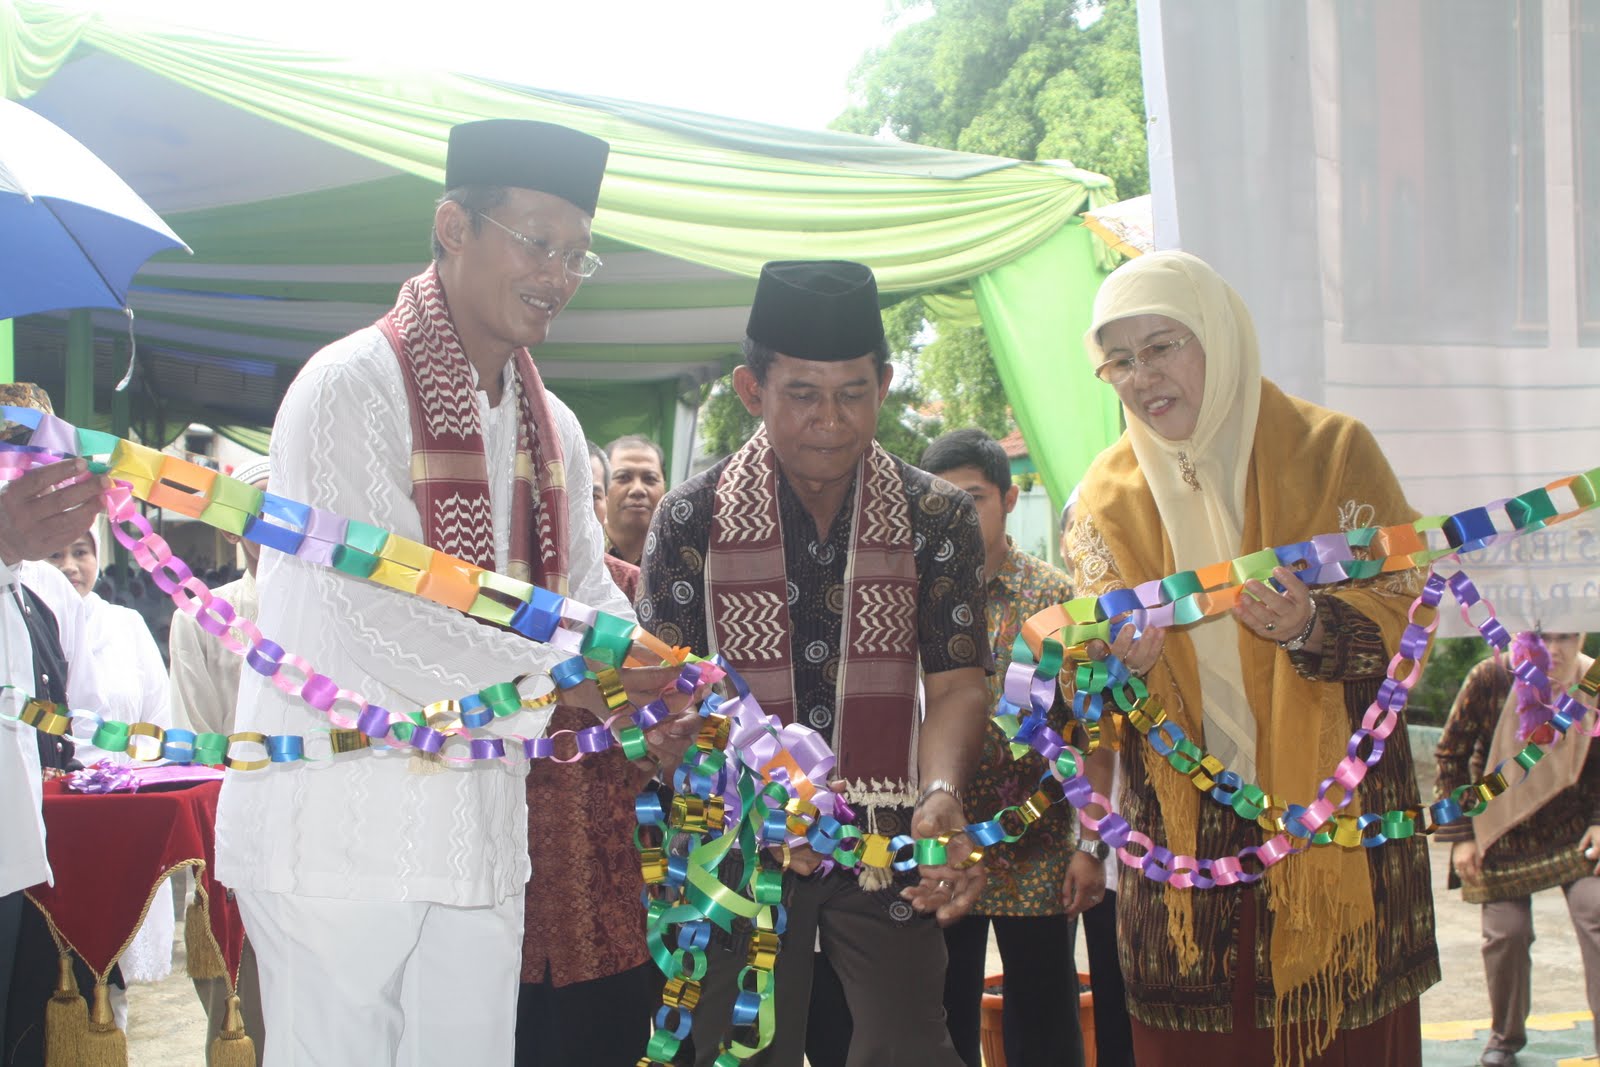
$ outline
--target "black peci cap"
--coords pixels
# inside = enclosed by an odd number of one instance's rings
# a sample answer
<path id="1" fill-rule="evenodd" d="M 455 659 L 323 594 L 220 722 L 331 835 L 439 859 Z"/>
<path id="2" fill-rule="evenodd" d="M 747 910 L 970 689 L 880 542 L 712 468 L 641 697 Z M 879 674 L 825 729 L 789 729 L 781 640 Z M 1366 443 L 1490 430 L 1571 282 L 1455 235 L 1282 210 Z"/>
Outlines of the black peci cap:
<path id="1" fill-rule="evenodd" d="M 884 349 L 885 339 L 875 280 L 871 270 L 858 262 L 836 261 L 779 261 L 767 263 L 762 269 L 747 327 L 750 339 L 779 353 L 800 359 L 829 362 L 852 360 Z"/>
<path id="2" fill-rule="evenodd" d="M 609 151 L 606 141 L 573 129 L 546 122 L 512 119 L 492 119 L 460 124 L 450 130 L 446 164 L 446 189 L 464 186 L 500 186 L 530 189 L 563 198 L 593 217 Z"/>

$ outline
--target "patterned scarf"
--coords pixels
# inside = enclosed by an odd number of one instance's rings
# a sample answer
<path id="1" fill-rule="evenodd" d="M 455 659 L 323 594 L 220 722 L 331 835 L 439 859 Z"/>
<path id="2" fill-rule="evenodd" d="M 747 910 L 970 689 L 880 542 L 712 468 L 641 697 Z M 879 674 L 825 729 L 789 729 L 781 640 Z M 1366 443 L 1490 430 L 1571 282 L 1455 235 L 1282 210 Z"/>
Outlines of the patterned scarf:
<path id="1" fill-rule="evenodd" d="M 424 543 L 491 571 L 496 568 L 494 529 L 483 434 L 477 403 L 474 375 L 452 323 L 445 294 L 434 266 L 403 284 L 394 308 L 377 323 L 396 352 L 407 394 L 412 434 L 412 494 L 422 520 Z M 526 349 L 518 349 L 513 360 L 514 393 L 519 409 L 508 575 L 564 595 L 568 589 L 565 479 L 563 458 L 542 381 Z"/>
<path id="2" fill-rule="evenodd" d="M 831 744 L 838 757 L 837 775 L 849 782 L 850 800 L 867 808 L 908 805 L 915 800 L 915 757 L 918 722 L 917 580 L 907 495 L 895 461 L 875 442 L 858 464 L 845 585 L 845 607 Z M 764 427 L 733 457 L 719 478 L 705 566 L 707 627 L 713 649 L 725 656 L 743 675 L 765 710 L 789 724 L 795 721 L 794 665 L 776 459 Z"/>

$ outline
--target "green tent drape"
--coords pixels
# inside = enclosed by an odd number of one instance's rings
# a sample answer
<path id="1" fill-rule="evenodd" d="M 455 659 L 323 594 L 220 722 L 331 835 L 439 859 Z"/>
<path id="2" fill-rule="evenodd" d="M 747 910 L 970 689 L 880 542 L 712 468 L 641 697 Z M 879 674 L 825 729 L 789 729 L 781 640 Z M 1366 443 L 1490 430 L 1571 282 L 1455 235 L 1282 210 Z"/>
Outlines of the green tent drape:
<path id="1" fill-rule="evenodd" d="M 1091 318 L 1093 295 L 1103 274 L 1096 256 L 1097 241 L 1081 224 L 1066 225 L 1042 245 L 974 280 L 974 293 L 999 374 L 1017 421 L 1053 502 L 1059 510 L 1095 456 L 1121 433 L 1120 408 L 1114 392 L 1096 379 L 1085 355 L 1082 340 Z"/>
<path id="2" fill-rule="evenodd" d="M 428 203 L 439 192 L 449 128 L 460 121 L 501 116 L 555 121 L 603 137 L 613 146 L 593 230 L 607 265 L 562 314 L 560 337 L 538 352 L 547 380 L 573 403 L 598 439 L 630 420 L 667 443 L 675 395 L 723 370 L 737 349 L 753 278 L 770 258 L 846 258 L 871 265 L 886 299 L 925 296 L 936 312 L 945 302 L 977 308 L 992 343 L 1001 379 L 1053 499 L 1062 497 L 1091 457 L 1115 436 L 1114 407 L 1103 392 L 1089 395 L 1076 340 L 1108 256 L 1077 225 L 1078 214 L 1115 198 L 1109 180 L 1063 163 L 1008 160 L 824 131 L 802 131 L 525 87 L 465 74 L 367 62 L 173 25 L 110 7 L 89 13 L 38 0 L 0 0 L 0 86 L 9 98 L 36 99 L 64 119 L 93 99 L 95 132 L 121 159 L 164 183 L 162 211 L 196 251 L 192 259 L 155 258 L 135 280 L 143 365 L 173 412 L 204 407 L 233 434 L 270 414 L 293 372 L 316 349 L 387 311 L 396 283 L 424 260 Z M 162 142 L 145 134 L 142 93 L 167 99 L 177 114 L 208 113 L 176 141 L 211 145 L 237 163 L 259 148 L 229 127 L 270 123 L 283 158 L 346 153 L 394 171 L 318 183 L 315 169 L 297 173 L 294 188 L 260 188 L 244 203 L 215 193 L 223 178 L 205 173 L 205 153 L 189 153 L 178 171 L 161 162 Z M 29 349 L 46 348 L 44 325 Z M 238 374 L 218 385 L 219 367 Z"/>

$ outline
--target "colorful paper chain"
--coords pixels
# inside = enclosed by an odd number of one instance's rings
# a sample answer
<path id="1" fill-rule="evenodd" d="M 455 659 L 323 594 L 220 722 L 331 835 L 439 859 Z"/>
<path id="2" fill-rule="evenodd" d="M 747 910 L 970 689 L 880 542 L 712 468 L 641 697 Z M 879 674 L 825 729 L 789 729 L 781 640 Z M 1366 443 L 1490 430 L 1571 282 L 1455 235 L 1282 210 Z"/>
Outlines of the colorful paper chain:
<path id="1" fill-rule="evenodd" d="M 1096 639 L 1110 640 L 1121 625 L 1168 627 L 1187 625 L 1231 610 L 1247 581 L 1273 582 L 1272 572 L 1278 565 L 1300 570 L 1298 577 L 1308 585 L 1324 585 L 1424 567 L 1449 556 L 1470 552 L 1568 520 L 1600 505 L 1600 468 L 1594 468 L 1512 497 L 1450 515 L 1428 516 L 1409 524 L 1359 528 L 1254 552 L 1231 560 L 1091 597 L 1079 597 L 1041 611 L 1025 622 L 1021 635 L 1035 658 L 1042 655 L 1046 641 L 1055 640 L 1063 649 Z M 1575 504 L 1561 511 L 1555 500 L 1565 491 Z M 1446 546 L 1430 545 L 1430 539 L 1442 536 Z M 1355 558 L 1356 549 L 1366 553 L 1366 558 Z M 1496 526 L 1498 514 L 1508 525 Z M 1011 699 L 1026 708 L 1028 701 Z"/>
<path id="2" fill-rule="evenodd" d="M 495 580 L 510 581 L 402 538 L 258 490 L 188 462 L 92 431 L 75 430 L 61 421 L 27 409 L 6 408 L 6 417 L 35 429 L 28 447 L 3 456 L 13 468 L 38 463 L 42 453 L 74 454 L 109 445 L 111 461 L 107 469 L 120 481 L 131 472 L 134 479 L 127 486 L 149 485 L 145 498 L 164 504 L 282 551 L 294 551 L 304 558 L 378 580 L 404 590 L 427 596 L 429 573 L 476 573 L 472 584 L 480 589 L 476 601 L 488 598 L 482 589 L 495 587 Z M 178 560 L 132 506 L 131 494 L 123 494 L 113 505 L 116 535 L 179 606 L 192 612 L 203 626 L 247 657 L 253 668 L 273 678 L 275 685 L 316 705 L 327 699 L 326 713 L 346 691 L 336 689 L 327 677 L 316 674 L 304 660 L 284 653 L 281 647 L 243 630 L 242 636 L 250 641 L 247 651 L 241 636 L 240 620 L 228 618 L 232 608 L 210 596 L 208 589 Z M 1396 568 L 1393 555 L 1385 560 L 1341 560 L 1331 544 L 1338 542 L 1347 558 L 1349 544 L 1378 542 L 1398 545 L 1403 539 L 1394 531 L 1444 528 L 1453 545 L 1483 545 L 1497 537 L 1485 507 L 1440 520 L 1421 520 L 1409 527 L 1354 532 L 1341 539 L 1336 535 L 1314 539 L 1303 546 L 1324 546 L 1317 552 L 1316 577 L 1322 581 L 1335 581 Z M 330 734 L 330 755 L 344 743 L 357 748 L 386 732 L 417 748 L 437 754 L 449 735 L 428 722 L 429 709 L 406 716 L 361 706 L 361 715 L 335 720 L 335 732 Z M 581 650 L 596 653 L 599 613 L 521 582 L 526 598 L 509 615 L 514 625 L 520 616 L 524 625 L 514 628 L 537 639 L 534 628 L 553 637 L 562 620 L 578 623 L 560 633 L 572 635 L 566 640 Z M 1583 487 L 1573 492 L 1582 510 L 1595 502 L 1594 473 L 1564 479 L 1503 504 L 1518 533 L 1563 520 L 1578 511 L 1558 515 L 1550 501 L 1549 490 L 1574 485 Z M 199 746 L 204 756 L 220 757 L 219 762 L 241 769 L 306 757 L 302 738 L 237 735 L 229 740 L 262 743 L 270 753 L 265 760 L 243 760 L 232 756 L 220 735 L 203 735 Z M 461 731 L 500 715 L 515 713 L 525 703 L 511 682 L 457 702 L 449 702 L 462 721 Z M 910 846 L 915 852 L 905 860 L 889 859 L 896 868 L 943 860 L 943 841 L 912 842 L 908 837 L 889 839 L 868 835 L 865 860 L 874 867 Z M 1193 761 L 1202 774 L 1217 763 L 1195 754 L 1199 749 L 1177 732 L 1175 723 L 1140 716 L 1135 722 L 1155 731 L 1158 747 L 1164 742 L 1181 759 Z M 1251 555 L 1233 563 L 1230 572 L 1242 581 L 1256 575 L 1246 563 L 1255 558 L 1290 562 L 1305 555 L 1291 546 Z M 1101 695 L 1081 692 L 1074 698 L 1075 711 L 1090 730 L 1090 752 L 1095 745 Z M 830 857 L 843 841 L 852 840 L 853 826 L 842 830 L 823 822 L 819 832 L 807 831 Z M 506 758 L 500 737 L 469 740 L 469 757 L 452 757 L 463 762 L 478 758 Z M 608 616 L 614 623 L 610 658 L 614 663 L 639 634 L 627 621 Z M 117 730 L 127 728 L 126 747 L 138 749 L 139 725 L 97 723 L 96 735 L 116 749 Z M 1016 838 L 1001 828 L 998 819 L 974 825 L 975 837 L 985 843 Z M 174 757 L 194 758 L 195 742 L 179 734 L 175 744 L 158 744 L 153 747 Z M 610 732 L 603 725 L 579 732 L 579 751 L 583 751 L 586 734 L 596 751 L 609 747 Z M 1008 697 L 1017 696 L 1016 688 L 1028 675 L 1028 657 L 1020 656 L 1007 676 Z M 1031 702 L 1037 705 L 1039 684 L 1049 673 L 1052 688 L 1055 680 L 1047 662 L 1035 666 Z M 332 543 L 332 532 L 355 529 L 358 542 L 378 550 L 375 555 L 346 541 Z M 1247 810 L 1253 805 L 1258 788 L 1241 784 L 1235 794 Z M 626 702 L 613 674 L 607 697 L 614 710 Z M 272 516 L 288 516 L 295 540 L 286 542 Z M 1105 611 L 1116 593 L 1094 601 L 1080 600 L 1061 606 L 1070 610 L 1087 602 Z M 536 623 L 531 621 L 539 593 L 551 599 Z M 636 753 L 643 748 L 635 726 L 627 748 Z M 1112 685 L 1111 694 L 1127 709 L 1123 685 Z M 552 746 L 538 752 L 529 747 L 523 753 L 530 758 L 553 755 Z M 34 703 L 32 719 L 45 722 L 44 709 Z M 176 499 L 163 499 L 175 486 L 186 487 Z M 1225 791 L 1231 783 L 1226 776 L 1220 788 L 1213 781 L 1212 792 Z M 123 530 L 123 523 L 133 524 L 139 536 L 135 538 Z M 1180 583 L 1181 576 L 1151 586 L 1168 587 Z M 253 503 L 245 507 L 240 494 L 253 494 Z M 284 665 L 301 674 L 298 678 L 283 673 Z M 479 617 L 497 617 L 480 605 Z M 326 539 L 305 533 L 313 529 L 328 535 Z M 1028 809 L 1016 809 L 1026 825 Z M 443 604 L 452 602 L 443 594 L 433 597 Z M 1081 769 L 1081 759 L 1074 757 L 1068 763 Z M 856 855 L 846 848 L 839 859 Z M 563 665 L 575 669 L 580 658 Z M 348 702 L 352 708 L 360 707 L 357 698 Z M 362 715 L 367 718 L 367 730 L 362 730 Z M 1319 795 L 1320 802 L 1327 793 L 1326 785 Z M 607 655 L 603 641 L 598 654 Z M 322 545 L 307 549 L 307 541 Z M 538 744 L 522 738 L 525 746 Z M 1019 641 L 1019 653 L 1027 643 Z M 549 746 L 551 739 L 539 739 Z"/>
<path id="3" fill-rule="evenodd" d="M 1234 776 L 1187 738 L 1120 663 L 1079 666 L 1073 707 L 1095 747 L 1104 700 L 1112 698 L 1173 766 L 1217 800 L 1278 834 L 1263 845 L 1213 860 L 1174 855 L 1131 827 L 1086 780 L 1084 755 L 1039 720 L 1042 680 L 1053 686 L 1066 652 L 1060 640 L 1111 637 L 1120 625 L 1181 625 L 1231 608 L 1244 581 L 1269 578 L 1272 566 L 1304 563 L 1309 584 L 1325 584 L 1410 568 L 1567 519 L 1596 505 L 1600 468 L 1490 506 L 1505 509 L 1514 529 L 1496 531 L 1487 507 L 1401 527 L 1371 528 L 1317 538 L 1098 598 L 1080 598 L 1029 619 L 1017 651 L 1043 650 L 1014 662 L 1000 714 L 1017 723 L 1009 738 L 1041 752 L 1079 819 L 1146 877 L 1185 889 L 1256 881 L 1274 864 L 1322 839 L 1346 847 L 1374 847 L 1433 827 L 1479 811 L 1508 786 L 1501 763 L 1489 776 L 1424 809 L 1338 817 L 1395 730 L 1435 623 L 1415 623 L 1418 606 L 1436 609 L 1446 584 L 1436 573 L 1425 584 L 1384 684 L 1340 763 L 1309 806 L 1288 805 L 1274 815 L 1274 798 Z M 440 756 L 448 738 L 525 708 L 515 682 L 403 716 L 370 705 L 265 638 L 178 560 L 132 504 L 135 496 L 276 549 L 455 608 L 577 654 L 551 673 L 558 689 L 582 680 L 585 654 L 606 664 L 599 677 L 613 712 L 628 705 L 616 672 L 636 639 L 675 664 L 686 659 L 629 623 L 378 529 L 266 493 L 192 463 L 23 409 L 3 408 L 4 417 L 34 430 L 27 444 L 0 451 L 0 479 L 60 456 L 110 454 L 102 469 L 121 485 L 106 496 L 115 535 L 179 607 L 281 689 L 331 716 L 330 755 L 390 738 Z M 780 871 L 755 869 L 760 849 L 805 843 L 841 867 L 944 864 L 950 835 L 932 839 L 861 834 L 843 801 L 824 786 L 834 758 L 814 730 L 766 717 L 736 673 L 737 698 L 705 701 L 702 732 L 677 773 L 671 816 L 649 794 L 637 800 L 637 843 L 646 877 L 651 953 L 669 979 L 645 1063 L 668 1063 L 692 1026 L 712 923 L 727 929 L 738 916 L 756 925 L 732 1021 L 755 1029 L 755 1044 L 732 1041 L 719 1050 L 718 1067 L 729 1067 L 768 1044 L 772 1031 L 773 969 L 784 924 Z M 146 724 L 110 724 L 92 715 L 101 747 L 119 747 L 141 759 L 139 737 L 149 737 L 164 758 L 207 758 L 238 770 L 307 759 L 303 738 L 162 731 Z M 1055 802 L 1043 788 L 1027 801 L 967 827 L 976 864 L 985 845 L 1015 840 Z M 21 717 L 35 727 L 63 733 L 77 714 L 32 699 Z M 724 887 L 716 873 L 733 844 L 742 846 L 744 867 L 736 888 Z M 507 757 L 500 738 L 469 738 L 470 755 L 453 761 Z M 1564 695 L 1552 721 L 1554 744 L 1583 713 Z M 608 723 L 577 732 L 579 751 L 611 747 Z M 1469 622 L 1476 591 L 1460 573 L 1449 584 Z M 1483 636 L 1502 647 L 1510 640 L 1487 602 Z M 719 675 L 718 667 L 686 663 L 679 686 Z M 1569 486 L 1579 507 L 1559 514 L 1548 493 Z M 267 748 L 266 760 L 241 760 L 231 746 L 252 741 Z M 624 732 L 624 751 L 642 753 L 641 715 Z M 1527 771 L 1549 749 L 1532 742 L 1513 759 Z M 1442 528 L 1451 548 L 1429 550 L 1425 534 Z M 1351 550 L 1375 545 L 1383 557 L 1357 561 Z M 668 846 L 667 834 L 694 843 L 686 856 Z M 525 758 L 554 758 L 553 749 L 524 748 Z M 1543 675 L 1527 664 L 1518 675 L 1537 682 Z M 332 711 L 342 699 L 358 714 Z M 1599 672 L 1583 687 L 1600 691 Z M 675 925 L 678 949 L 666 948 Z"/>
<path id="4" fill-rule="evenodd" d="M 394 534 L 256 489 L 203 467 L 29 409 L 0 407 L 0 415 L 30 431 L 25 440 L 0 443 L 0 481 L 64 457 L 110 455 L 109 463 L 91 463 L 91 469 L 109 474 L 115 483 L 105 497 L 113 533 L 176 606 L 284 692 L 321 711 L 330 720 L 327 755 L 300 735 L 208 734 L 119 722 L 26 696 L 21 713 L 13 717 L 48 733 L 65 734 L 76 720 L 92 724 L 92 744 L 139 759 L 201 762 L 241 771 L 321 759 L 364 748 L 407 748 L 438 756 L 448 765 L 463 766 L 485 759 L 551 758 L 566 762 L 613 747 L 611 728 L 629 704 L 617 671 L 635 642 L 662 656 L 663 662 L 684 664 L 676 684 L 683 693 L 722 677 L 725 669 L 665 645 L 633 623 L 532 585 L 489 572 Z M 550 671 L 557 691 L 586 678 L 585 656 L 603 664 L 594 674 L 614 717 L 593 727 L 536 738 L 473 735 L 474 729 L 554 699 L 522 697 L 518 679 L 403 715 L 369 703 L 266 637 L 192 573 L 138 511 L 136 498 L 168 507 L 276 550 L 443 603 L 576 654 Z M 832 791 L 814 789 L 835 763 L 825 741 L 810 728 L 765 717 L 740 681 L 742 720 L 733 745 L 745 769 L 786 787 L 800 812 L 844 824 L 850 811 Z M 616 740 L 631 759 L 644 755 L 643 733 L 667 712 L 658 700 L 638 710 Z M 871 837 L 861 862 L 887 868 L 912 839 Z M 455 580 L 430 581 L 437 575 L 469 576 L 478 593 L 470 609 L 460 608 L 466 596 L 445 596 Z M 556 739 L 574 733 L 575 755 L 557 756 Z M 942 863 L 944 839 L 916 846 Z M 266 755 L 247 759 L 234 746 L 259 745 Z M 689 770 L 679 768 L 680 791 L 690 788 Z M 458 739 L 467 747 L 463 755 L 445 747 Z M 834 845 L 856 830 L 839 829 Z"/>
<path id="5" fill-rule="evenodd" d="M 300 735 L 270 735 L 249 731 L 227 735 L 125 722 L 31 698 L 10 687 L 0 687 L 25 697 L 18 719 L 47 734 L 67 734 L 75 720 L 91 723 L 90 743 L 104 751 L 127 754 L 137 760 L 216 765 L 239 771 L 258 770 L 276 764 L 319 761 L 368 747 L 408 749 L 438 757 L 448 765 L 463 766 L 489 759 L 511 762 L 547 758 L 567 763 L 620 745 L 627 759 L 641 759 L 648 751 L 642 733 L 667 715 L 666 703 L 658 700 L 638 709 L 614 736 L 611 730 L 629 704 L 616 666 L 631 645 L 618 628 L 592 629 L 583 643 L 605 664 L 593 673 L 613 717 L 595 726 L 536 738 L 476 735 L 475 731 L 493 721 L 553 704 L 559 691 L 579 685 L 590 675 L 583 655 L 559 662 L 549 673 L 554 689 L 540 697 L 523 697 L 518 681 L 498 683 L 457 700 L 440 701 L 404 715 L 371 703 L 358 692 L 341 688 L 304 658 L 285 651 L 192 573 L 138 511 L 127 485 L 119 483 L 104 495 L 113 533 L 177 606 L 278 689 L 324 714 L 329 720 L 326 755 Z M 682 692 L 693 692 L 706 670 L 703 664 L 685 663 L 676 684 Z M 557 738 L 573 734 L 573 755 L 558 755 Z M 258 745 L 264 756 L 239 755 L 236 746 Z M 466 744 L 466 754 L 456 754 L 445 747 L 458 739 Z"/>
<path id="6" fill-rule="evenodd" d="M 1316 799 L 1307 805 L 1283 804 L 1254 784 L 1247 784 L 1189 739 L 1133 678 L 1136 698 L 1125 704 L 1128 720 L 1173 767 L 1216 801 L 1276 836 L 1231 856 L 1202 859 L 1172 853 L 1131 828 L 1103 799 L 1068 777 L 1081 772 L 1082 760 L 1047 726 L 1034 726 L 1029 745 L 1049 760 L 1058 753 L 1050 771 L 1062 784 L 1062 796 L 1075 806 L 1081 823 L 1118 851 L 1120 861 L 1147 877 L 1180 888 L 1208 888 L 1257 881 L 1273 864 L 1315 845 L 1333 844 L 1346 849 L 1371 848 L 1418 835 L 1429 836 L 1440 826 L 1482 813 L 1489 801 L 1525 779 L 1528 771 L 1591 711 L 1565 692 L 1554 702 L 1550 730 L 1474 783 L 1464 784 L 1433 804 L 1380 813 L 1338 814 L 1385 751 L 1385 740 L 1400 724 L 1400 714 L 1421 671 L 1420 664 L 1436 622 L 1435 613 L 1425 625 L 1416 621 L 1419 608 L 1435 612 L 1447 587 L 1457 601 L 1464 617 L 1498 650 L 1508 649 L 1511 636 L 1462 571 L 1447 579 L 1433 572 L 1410 608 L 1408 624 L 1379 691 L 1347 745 L 1346 756 L 1318 789 Z M 1055 800 L 1043 788 L 1018 810 L 1025 824 L 1041 816 Z M 1528 663 L 1515 668 L 1516 676 L 1539 686 L 1550 684 L 1538 666 Z M 1600 667 L 1595 667 L 1574 688 L 1600 695 Z M 1099 804 L 1107 814 L 1096 819 L 1085 811 L 1086 804 Z M 1482 602 L 1486 618 L 1474 624 L 1469 612 Z M 1506 770 L 1513 763 L 1523 768 L 1522 777 L 1508 781 Z M 1253 860 L 1260 870 L 1244 867 Z M 1144 849 L 1135 855 L 1130 844 Z"/>
<path id="7" fill-rule="evenodd" d="M 0 454 L 0 480 L 54 458 L 109 456 L 109 462 L 91 463 L 91 469 L 127 486 L 134 498 L 171 510 L 274 550 L 438 603 L 578 656 L 620 666 L 632 643 L 640 643 L 669 663 L 682 663 L 686 655 L 665 645 L 632 622 L 528 583 L 495 573 L 380 528 L 266 492 L 189 461 L 97 431 L 76 428 L 55 417 L 27 408 L 0 407 L 0 415 L 31 430 L 25 442 L 11 442 Z M 179 590 L 187 589 L 200 596 L 193 574 L 145 524 L 135 521 L 139 534 L 118 537 L 182 609 L 189 610 Z M 211 619 L 197 608 L 195 618 L 220 637 L 229 620 Z M 154 557 L 148 567 L 141 550 Z"/>

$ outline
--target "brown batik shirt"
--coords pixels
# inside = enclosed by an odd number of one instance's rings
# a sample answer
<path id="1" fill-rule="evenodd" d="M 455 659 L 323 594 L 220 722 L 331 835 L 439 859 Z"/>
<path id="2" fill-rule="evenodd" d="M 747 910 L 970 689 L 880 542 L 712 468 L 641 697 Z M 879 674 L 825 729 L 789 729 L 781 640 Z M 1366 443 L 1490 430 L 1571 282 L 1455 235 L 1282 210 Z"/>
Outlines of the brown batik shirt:
<path id="1" fill-rule="evenodd" d="M 919 587 L 917 633 L 922 673 L 929 674 L 969 667 L 992 668 L 986 624 L 985 557 L 975 507 L 968 495 L 948 483 L 896 459 L 906 492 Z M 781 472 L 777 479 L 786 568 L 797 719 L 832 740 L 836 684 L 842 655 L 841 640 L 855 486 L 851 488 L 831 528 L 823 536 Z M 646 541 L 637 609 L 641 625 L 665 642 L 703 652 L 708 646 L 704 566 L 718 481 L 729 460 L 724 460 L 670 492 L 659 506 Z M 905 813 L 878 812 L 877 833 L 907 833 Z"/>

